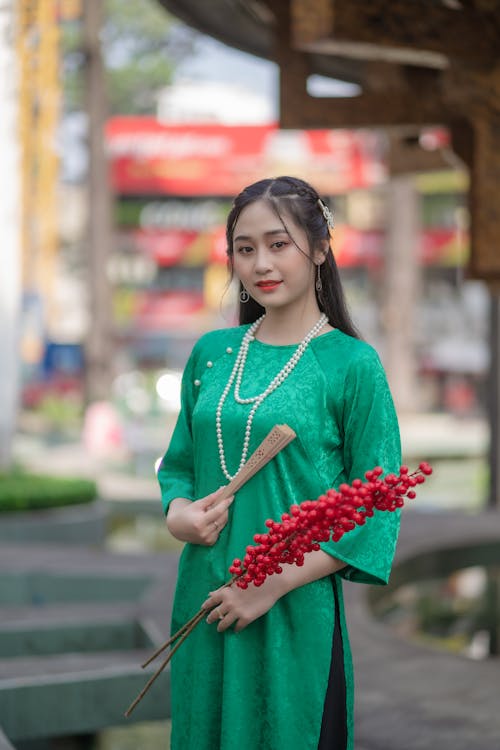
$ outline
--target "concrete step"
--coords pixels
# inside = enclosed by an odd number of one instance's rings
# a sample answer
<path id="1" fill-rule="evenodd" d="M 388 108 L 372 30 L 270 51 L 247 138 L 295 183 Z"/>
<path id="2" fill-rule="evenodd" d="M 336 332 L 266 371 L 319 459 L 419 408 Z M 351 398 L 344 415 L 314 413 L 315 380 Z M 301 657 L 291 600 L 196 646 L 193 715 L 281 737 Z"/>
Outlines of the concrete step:
<path id="1" fill-rule="evenodd" d="M 139 664 L 150 655 L 151 651 L 128 651 L 85 655 L 68 654 L 45 657 L 0 660 L 0 726 L 11 742 L 24 740 L 95 732 L 106 727 L 124 724 L 128 721 L 150 721 L 163 720 L 169 717 L 170 685 L 168 668 L 163 672 L 134 712 L 133 718 L 127 720 L 124 716 L 125 711 L 144 686 L 157 667 L 142 670 Z"/>

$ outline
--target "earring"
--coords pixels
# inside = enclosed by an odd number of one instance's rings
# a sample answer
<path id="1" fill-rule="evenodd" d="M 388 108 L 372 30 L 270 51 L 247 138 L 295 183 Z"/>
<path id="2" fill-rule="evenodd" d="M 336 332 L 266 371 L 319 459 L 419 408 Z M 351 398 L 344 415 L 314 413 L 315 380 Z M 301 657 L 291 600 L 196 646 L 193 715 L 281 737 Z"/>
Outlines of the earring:
<path id="1" fill-rule="evenodd" d="M 250 300 L 250 296 L 246 289 L 243 287 L 240 292 L 239 294 L 239 298 L 241 303 L 246 303 Z"/>
<path id="2" fill-rule="evenodd" d="M 321 293 L 323 288 L 322 281 L 320 275 L 320 270 L 321 264 L 317 264 L 317 274 L 315 286 L 316 290 L 319 294 Z"/>

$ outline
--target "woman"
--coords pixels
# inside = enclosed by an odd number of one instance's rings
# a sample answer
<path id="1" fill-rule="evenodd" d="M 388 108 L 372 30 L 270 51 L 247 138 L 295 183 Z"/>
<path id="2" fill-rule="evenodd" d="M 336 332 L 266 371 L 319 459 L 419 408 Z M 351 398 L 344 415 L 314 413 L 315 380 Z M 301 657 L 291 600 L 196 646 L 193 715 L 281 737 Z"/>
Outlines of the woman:
<path id="1" fill-rule="evenodd" d="M 236 199 L 226 224 L 229 267 L 240 283 L 240 326 L 207 334 L 196 344 L 184 372 L 181 411 L 169 448 L 158 471 L 169 532 L 186 543 L 181 557 L 172 623 L 174 632 L 204 604 L 207 615 L 172 660 L 172 749 L 177 750 L 353 750 L 353 679 L 351 658 L 344 617 L 341 580 L 384 584 L 388 579 L 400 521 L 396 513 L 377 513 L 364 525 L 306 555 L 304 566 L 285 566 L 282 574 L 268 577 L 262 586 L 221 588 L 233 559 L 242 557 L 254 534 L 265 532 L 265 519 L 277 519 L 295 502 L 315 498 L 327 489 L 364 476 L 364 472 L 380 464 L 386 472 L 399 468 L 400 450 L 398 426 L 384 371 L 373 348 L 358 339 L 347 312 L 337 269 L 330 245 L 331 213 L 310 184 L 287 176 L 251 184 Z M 220 488 L 230 480 L 274 425 L 284 423 L 293 428 L 298 437 L 238 491 L 236 497 L 223 501 Z"/>

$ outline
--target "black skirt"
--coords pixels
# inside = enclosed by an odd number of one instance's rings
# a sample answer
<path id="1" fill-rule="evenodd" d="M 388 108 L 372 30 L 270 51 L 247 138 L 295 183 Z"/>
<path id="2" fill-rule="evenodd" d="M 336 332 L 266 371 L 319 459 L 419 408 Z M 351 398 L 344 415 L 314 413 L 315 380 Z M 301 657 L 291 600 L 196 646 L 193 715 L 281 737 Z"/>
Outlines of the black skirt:
<path id="1" fill-rule="evenodd" d="M 324 706 L 321 731 L 318 750 L 347 750 L 347 725 L 346 692 L 343 646 L 340 624 L 338 594 L 332 577 L 332 583 L 335 601 L 335 620 L 332 647 L 332 653 L 328 684 Z"/>

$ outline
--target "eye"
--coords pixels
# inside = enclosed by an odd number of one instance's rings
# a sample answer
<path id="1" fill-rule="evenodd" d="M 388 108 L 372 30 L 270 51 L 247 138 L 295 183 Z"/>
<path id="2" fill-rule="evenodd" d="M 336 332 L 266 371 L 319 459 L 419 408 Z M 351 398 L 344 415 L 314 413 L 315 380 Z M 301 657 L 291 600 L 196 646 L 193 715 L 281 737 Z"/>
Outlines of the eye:
<path id="1" fill-rule="evenodd" d="M 242 246 L 237 248 L 236 252 L 240 254 L 248 254 L 253 251 L 253 248 L 250 246 Z"/>
<path id="2" fill-rule="evenodd" d="M 285 241 L 281 240 L 274 243 L 273 243 L 271 247 L 275 249 L 281 249 L 287 245 L 288 243 Z"/>

